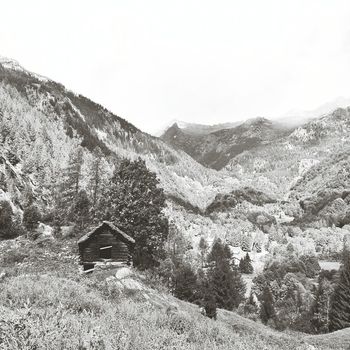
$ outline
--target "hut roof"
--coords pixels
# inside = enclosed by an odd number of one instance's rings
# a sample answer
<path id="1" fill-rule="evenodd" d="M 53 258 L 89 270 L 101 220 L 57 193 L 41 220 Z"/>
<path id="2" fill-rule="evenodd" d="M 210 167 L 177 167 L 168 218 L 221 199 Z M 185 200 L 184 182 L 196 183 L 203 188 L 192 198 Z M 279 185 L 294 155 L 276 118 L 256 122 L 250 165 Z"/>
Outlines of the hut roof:
<path id="1" fill-rule="evenodd" d="M 101 224 L 86 234 L 81 237 L 78 241 L 78 243 L 79 245 L 85 242 L 91 237 L 94 235 L 97 230 L 104 226 L 108 226 L 112 231 L 116 232 L 120 235 L 127 241 L 132 244 L 135 244 L 135 240 L 117 227 L 110 222 L 106 221 L 103 221 Z"/>

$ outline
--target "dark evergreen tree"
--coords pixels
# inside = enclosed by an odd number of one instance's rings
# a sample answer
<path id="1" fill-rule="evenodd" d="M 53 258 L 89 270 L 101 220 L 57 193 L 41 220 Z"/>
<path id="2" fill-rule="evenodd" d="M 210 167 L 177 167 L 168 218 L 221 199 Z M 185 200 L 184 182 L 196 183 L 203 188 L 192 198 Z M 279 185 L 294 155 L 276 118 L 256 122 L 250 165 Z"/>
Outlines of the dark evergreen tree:
<path id="1" fill-rule="evenodd" d="M 15 236 L 13 232 L 13 211 L 11 206 L 9 202 L 7 201 L 1 201 L 0 204 L 0 239 L 9 239 L 14 237 Z"/>
<path id="2" fill-rule="evenodd" d="M 232 255 L 228 246 L 223 244 L 221 240 L 222 239 L 216 239 L 214 243 L 209 254 L 208 253 L 208 258 L 207 258 L 209 265 L 214 266 L 218 264 L 222 261 L 225 260 L 229 262 L 230 264 L 232 257 Z"/>
<path id="3" fill-rule="evenodd" d="M 32 204 L 24 209 L 23 216 L 23 224 L 26 229 L 30 232 L 33 232 L 38 226 L 41 219 L 41 214 L 37 206 L 36 206 Z"/>
<path id="4" fill-rule="evenodd" d="M 83 159 L 83 151 L 80 146 L 70 154 L 67 168 L 63 172 L 61 181 L 58 186 L 56 193 L 55 199 L 56 203 L 55 214 L 55 225 L 59 226 L 63 224 L 66 224 L 70 221 L 74 220 L 74 204 L 76 199 L 79 192 L 80 181 L 81 177 L 81 171 Z"/>
<path id="5" fill-rule="evenodd" d="M 15 215 L 12 209 L 10 202 L 1 199 L 0 204 L 0 240 L 7 239 L 12 239 L 16 237 L 25 233 L 20 221 L 20 217 Z"/>
<path id="6" fill-rule="evenodd" d="M 242 303 L 245 299 L 246 287 L 246 285 L 237 267 L 233 267 L 232 269 L 233 275 L 233 281 L 232 296 L 234 307 L 237 308 L 241 302 Z"/>
<path id="7" fill-rule="evenodd" d="M 182 264 L 177 268 L 175 276 L 175 283 L 174 294 L 177 298 L 191 302 L 197 301 L 198 293 L 197 289 L 198 291 L 197 277 L 195 273 L 189 264 Z"/>
<path id="8" fill-rule="evenodd" d="M 215 294 L 214 290 L 210 287 L 210 283 L 207 283 L 205 287 L 203 298 L 203 308 L 204 306 L 206 316 L 208 317 L 216 320 L 217 316 L 217 308 Z"/>
<path id="9" fill-rule="evenodd" d="M 144 161 L 140 158 L 135 161 L 124 159 L 116 170 L 110 182 L 106 187 L 100 202 L 100 214 L 103 219 L 112 221 L 114 223 L 135 239 L 136 243 L 134 257 L 134 264 L 142 268 L 154 266 L 159 264 L 159 260 L 164 257 L 164 244 L 168 235 L 168 221 L 163 213 L 166 198 L 163 189 L 159 187 L 159 181 L 154 173 L 148 170 Z"/>
<path id="10" fill-rule="evenodd" d="M 241 259 L 239 264 L 239 268 L 241 273 L 250 274 L 252 274 L 254 270 L 252 264 L 250 257 L 248 253 L 246 253 L 246 256 L 242 258 Z"/>
<path id="11" fill-rule="evenodd" d="M 329 330 L 330 314 L 331 298 L 333 291 L 333 289 L 330 281 L 322 276 L 320 276 L 318 280 L 318 286 L 316 292 L 315 299 L 311 309 L 311 323 L 314 333 L 327 333 Z"/>
<path id="12" fill-rule="evenodd" d="M 91 179 L 90 179 L 92 194 L 92 206 L 94 210 L 96 210 L 99 197 L 101 190 L 101 176 L 103 161 L 103 154 L 100 148 L 98 147 L 94 150 L 93 154 L 94 158 L 91 167 Z"/>
<path id="13" fill-rule="evenodd" d="M 265 286 L 262 297 L 260 309 L 260 317 L 261 321 L 265 324 L 267 324 L 269 320 L 273 320 L 275 323 L 276 317 L 276 313 L 275 311 L 273 297 L 269 286 Z"/>
<path id="14" fill-rule="evenodd" d="M 237 268 L 231 268 L 231 255 L 229 247 L 221 242 L 221 240 L 217 240 L 214 244 L 208 258 L 210 264 L 210 268 L 208 272 L 208 279 L 214 294 L 217 306 L 224 309 L 231 310 L 237 307 L 244 299 L 245 285 Z"/>
<path id="15" fill-rule="evenodd" d="M 340 276 L 339 281 L 336 286 L 332 297 L 331 304 L 330 319 L 330 323 L 329 327 L 330 331 L 334 331 L 349 327 L 350 327 L 350 251 L 344 250 L 343 265 L 340 272 Z"/>
<path id="16" fill-rule="evenodd" d="M 86 227 L 90 219 L 89 216 L 90 209 L 91 207 L 89 199 L 85 190 L 80 190 L 77 195 L 74 201 L 74 203 L 72 209 L 72 215 L 71 215 L 76 226 L 74 231 L 80 231 Z"/>
<path id="17" fill-rule="evenodd" d="M 66 179 L 65 186 L 65 190 L 72 193 L 72 195 L 76 195 L 79 191 L 79 188 L 81 176 L 81 171 L 83 160 L 83 150 L 80 146 L 70 154 L 68 166 L 66 169 L 66 174 L 65 172 Z"/>

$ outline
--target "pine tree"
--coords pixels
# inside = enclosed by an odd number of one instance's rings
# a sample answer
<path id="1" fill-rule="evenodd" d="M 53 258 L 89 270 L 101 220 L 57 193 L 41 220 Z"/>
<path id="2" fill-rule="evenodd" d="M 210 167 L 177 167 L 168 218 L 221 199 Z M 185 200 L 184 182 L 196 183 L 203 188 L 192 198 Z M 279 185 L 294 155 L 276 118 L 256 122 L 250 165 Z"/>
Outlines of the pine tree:
<path id="1" fill-rule="evenodd" d="M 216 320 L 217 316 L 217 308 L 215 295 L 215 291 L 211 288 L 211 284 L 208 282 L 205 283 L 203 294 L 203 306 L 205 310 L 206 316 L 208 317 Z"/>
<path id="2" fill-rule="evenodd" d="M 241 273 L 250 274 L 252 274 L 254 270 L 252 265 L 250 257 L 248 253 L 246 253 L 246 256 L 242 258 L 241 259 L 239 264 L 239 268 Z"/>
<path id="3" fill-rule="evenodd" d="M 91 176 L 90 180 L 92 192 L 92 206 L 95 210 L 97 206 L 98 200 L 100 194 L 101 188 L 101 176 L 103 164 L 103 154 L 100 148 L 98 147 L 94 150 L 93 154 L 94 158 L 91 167 Z"/>
<path id="4" fill-rule="evenodd" d="M 83 150 L 80 146 L 70 154 L 69 159 L 68 165 L 64 171 L 62 180 L 58 186 L 58 191 L 56 197 L 56 217 L 55 219 L 56 225 L 60 226 L 62 224 L 67 223 L 71 220 L 73 220 L 74 210 L 73 206 L 79 191 L 80 187 L 81 171 L 83 160 Z"/>
<path id="5" fill-rule="evenodd" d="M 317 333 L 326 333 L 329 331 L 330 315 L 331 298 L 333 290 L 331 283 L 327 279 L 322 276 L 320 276 L 315 298 L 314 302 L 311 309 L 311 323 L 316 334 Z"/>
<path id="6" fill-rule="evenodd" d="M 87 194 L 85 190 L 80 190 L 77 195 L 74 201 L 74 203 L 72 209 L 72 218 L 76 225 L 75 230 L 79 232 L 85 228 L 87 224 L 90 220 L 89 216 L 90 208 L 90 202 L 88 198 Z"/>
<path id="7" fill-rule="evenodd" d="M 209 264 L 211 265 L 215 265 L 219 264 L 222 260 L 227 260 L 230 264 L 231 258 L 232 260 L 232 255 L 228 246 L 223 244 L 221 240 L 222 239 L 216 239 L 207 258 Z"/>
<path id="8" fill-rule="evenodd" d="M 233 303 L 236 308 L 245 300 L 246 286 L 246 285 L 237 267 L 233 267 L 232 269 L 233 275 L 233 282 L 232 295 Z"/>
<path id="9" fill-rule="evenodd" d="M 14 238 L 15 236 L 13 232 L 13 211 L 11 205 L 8 201 L 0 201 L 0 239 L 7 239 Z"/>
<path id="10" fill-rule="evenodd" d="M 197 279 L 196 275 L 189 264 L 182 264 L 177 268 L 175 278 L 175 283 L 174 294 L 177 298 L 191 302 L 195 302 L 198 294 L 197 291 L 198 286 L 197 283 Z"/>
<path id="11" fill-rule="evenodd" d="M 140 158 L 135 161 L 124 159 L 116 169 L 101 198 L 99 209 L 102 218 L 106 220 L 110 220 L 135 239 L 134 265 L 145 268 L 159 264 L 159 260 L 164 258 L 164 244 L 168 235 L 168 221 L 163 213 L 166 198 L 163 189 L 159 187 L 159 181 L 155 173 L 148 170 L 144 161 Z"/>
<path id="12" fill-rule="evenodd" d="M 211 288 L 214 292 L 217 307 L 224 308 L 224 309 L 231 310 L 238 306 L 244 299 L 245 289 L 245 285 L 237 268 L 231 268 L 231 255 L 229 247 L 225 245 L 219 239 L 216 240 L 208 257 L 210 268 L 208 272 L 208 277 Z"/>
<path id="13" fill-rule="evenodd" d="M 36 206 L 32 204 L 24 209 L 23 216 L 23 224 L 26 229 L 30 232 L 33 232 L 38 226 L 41 219 L 41 215 L 39 210 Z"/>
<path id="14" fill-rule="evenodd" d="M 260 311 L 260 317 L 261 321 L 265 324 L 267 324 L 269 320 L 271 320 L 275 321 L 276 317 L 276 313 L 275 311 L 273 297 L 270 289 L 267 285 L 264 289 L 261 302 Z"/>
<path id="15" fill-rule="evenodd" d="M 66 191 L 70 190 L 73 194 L 77 194 L 79 190 L 79 188 L 81 177 L 81 172 L 83 160 L 83 150 L 81 146 L 80 146 L 70 154 L 69 162 L 68 166 L 66 170 Z"/>
<path id="16" fill-rule="evenodd" d="M 340 274 L 340 278 L 338 283 L 335 288 L 334 293 L 332 297 L 331 304 L 330 319 L 330 323 L 329 327 L 330 331 L 334 331 L 349 327 L 350 327 L 350 252 L 344 249 L 343 265 Z"/>

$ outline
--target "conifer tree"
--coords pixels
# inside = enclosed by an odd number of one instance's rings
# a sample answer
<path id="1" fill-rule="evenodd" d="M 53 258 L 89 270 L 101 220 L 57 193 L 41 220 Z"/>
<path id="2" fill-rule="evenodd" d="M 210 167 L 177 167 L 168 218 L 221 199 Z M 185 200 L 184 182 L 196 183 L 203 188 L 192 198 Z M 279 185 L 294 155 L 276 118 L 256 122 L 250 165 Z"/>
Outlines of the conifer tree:
<path id="1" fill-rule="evenodd" d="M 228 246 L 223 244 L 221 240 L 222 239 L 216 239 L 212 247 L 207 259 L 209 264 L 214 265 L 218 265 L 221 261 L 226 260 L 226 261 L 230 262 L 232 258 L 232 255 Z"/>
<path id="2" fill-rule="evenodd" d="M 217 316 L 217 307 L 216 302 L 215 293 L 211 286 L 211 284 L 207 281 L 204 286 L 203 297 L 203 308 L 204 306 L 206 316 L 215 320 L 216 320 Z"/>
<path id="3" fill-rule="evenodd" d="M 350 327 L 350 252 L 344 249 L 343 265 L 340 272 L 340 276 L 339 281 L 335 288 L 331 303 L 330 319 L 330 323 L 329 327 L 330 331 L 334 331 L 349 327 Z"/>
<path id="4" fill-rule="evenodd" d="M 13 216 L 14 214 L 10 203 L 7 201 L 2 200 L 1 202 L 0 200 L 0 239 L 7 239 L 14 238 L 15 236 L 13 230 Z"/>
<path id="5" fill-rule="evenodd" d="M 81 171 L 83 160 L 83 150 L 81 146 L 80 146 L 70 154 L 68 166 L 66 170 L 66 183 L 65 181 L 66 192 L 71 191 L 73 195 L 74 195 L 78 194 L 81 177 Z"/>
<path id="6" fill-rule="evenodd" d="M 244 281 L 238 268 L 239 267 L 234 267 L 232 268 L 233 276 L 233 281 L 232 296 L 234 307 L 238 307 L 240 303 L 244 301 L 245 300 L 246 286 L 245 282 Z"/>
<path id="7" fill-rule="evenodd" d="M 269 320 L 271 320 L 275 321 L 276 317 L 276 313 L 275 311 L 273 297 L 269 286 L 265 286 L 262 297 L 260 309 L 260 317 L 261 321 L 265 324 L 267 324 Z"/>
<path id="8" fill-rule="evenodd" d="M 41 219 L 41 215 L 39 210 L 38 207 L 33 204 L 24 209 L 23 216 L 23 224 L 26 229 L 30 232 L 33 232 L 38 226 Z"/>
<path id="9" fill-rule="evenodd" d="M 246 253 L 246 256 L 242 258 L 241 259 L 239 264 L 239 268 L 241 273 L 250 274 L 252 274 L 254 269 L 253 268 L 252 263 L 250 257 L 248 253 Z"/>
<path id="10" fill-rule="evenodd" d="M 159 187 L 159 181 L 155 173 L 148 170 L 144 161 L 140 158 L 135 161 L 124 159 L 116 169 L 110 181 L 106 187 L 99 205 L 100 217 L 106 220 L 110 220 L 135 239 L 134 264 L 141 268 L 145 268 L 158 265 L 160 259 L 164 258 L 164 244 L 168 235 L 168 221 L 163 212 L 166 198 L 163 189 Z"/>
<path id="11" fill-rule="evenodd" d="M 189 264 L 182 264 L 177 268 L 175 278 L 175 283 L 174 294 L 177 298 L 191 302 L 195 302 L 198 294 L 197 289 L 198 288 L 197 279 L 196 275 Z"/>
<path id="12" fill-rule="evenodd" d="M 220 239 L 216 240 L 208 257 L 210 268 L 208 274 L 208 279 L 215 296 L 217 306 L 224 309 L 231 310 L 239 305 L 244 299 L 245 285 L 237 268 L 231 268 L 231 255 L 229 247 L 223 244 Z"/>
<path id="13" fill-rule="evenodd" d="M 101 175 L 103 163 L 103 154 L 100 148 L 98 147 L 94 150 L 93 154 L 94 158 L 91 167 L 91 180 L 90 178 L 92 193 L 92 206 L 95 210 L 96 209 L 99 196 L 101 189 Z"/>
<path id="14" fill-rule="evenodd" d="M 317 333 L 327 333 L 329 330 L 330 314 L 331 298 L 333 290 L 330 282 L 324 276 L 320 276 L 315 298 L 314 302 L 311 309 L 311 323 L 316 334 Z"/>
<path id="15" fill-rule="evenodd" d="M 58 226 L 67 222 L 73 220 L 74 210 L 73 206 L 79 191 L 81 175 L 81 171 L 83 160 L 83 151 L 80 146 L 70 154 L 69 159 L 68 165 L 63 173 L 63 180 L 59 183 L 56 201 L 56 216 L 55 221 Z"/>
<path id="16" fill-rule="evenodd" d="M 77 195 L 74 201 L 74 203 L 72 209 L 72 217 L 76 225 L 75 230 L 81 230 L 86 227 L 87 223 L 89 222 L 90 202 L 88 198 L 87 194 L 85 190 L 80 190 Z"/>

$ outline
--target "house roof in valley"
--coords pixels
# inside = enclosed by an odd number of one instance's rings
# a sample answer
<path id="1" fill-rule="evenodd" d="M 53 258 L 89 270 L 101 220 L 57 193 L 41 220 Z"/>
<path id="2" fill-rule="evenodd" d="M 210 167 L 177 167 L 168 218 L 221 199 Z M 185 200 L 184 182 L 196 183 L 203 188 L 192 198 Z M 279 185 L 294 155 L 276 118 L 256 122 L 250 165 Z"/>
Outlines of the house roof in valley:
<path id="1" fill-rule="evenodd" d="M 85 242 L 96 233 L 96 231 L 104 226 L 108 226 L 112 231 L 116 232 L 121 236 L 127 241 L 132 244 L 135 244 L 135 240 L 109 221 L 103 221 L 100 225 L 96 227 L 92 230 L 86 234 L 81 237 L 78 241 L 78 243 L 79 245 Z"/>

